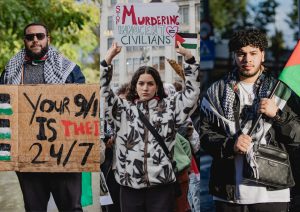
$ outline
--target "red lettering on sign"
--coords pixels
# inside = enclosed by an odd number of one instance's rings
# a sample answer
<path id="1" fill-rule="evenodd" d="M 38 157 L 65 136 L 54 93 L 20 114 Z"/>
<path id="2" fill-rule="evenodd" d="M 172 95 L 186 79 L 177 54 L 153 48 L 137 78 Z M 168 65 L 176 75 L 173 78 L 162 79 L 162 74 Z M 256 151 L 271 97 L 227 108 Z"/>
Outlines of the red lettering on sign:
<path id="1" fill-rule="evenodd" d="M 179 22 L 177 20 L 179 16 L 170 16 L 170 23 L 173 24 L 179 25 Z"/>
<path id="2" fill-rule="evenodd" d="M 161 19 L 158 15 L 157 20 L 157 24 L 160 25 L 161 25 Z M 162 17 L 164 17 L 163 15 Z"/>
<path id="3" fill-rule="evenodd" d="M 145 23 L 145 19 L 143 16 L 142 18 L 138 17 L 138 25 L 146 25 Z"/>
<path id="4" fill-rule="evenodd" d="M 123 6 L 122 17 L 122 24 L 125 24 L 126 20 L 127 17 L 131 18 L 131 24 L 134 25 L 179 25 L 179 21 L 178 20 L 179 16 L 178 15 L 162 16 L 156 16 L 152 17 L 146 16 L 137 17 L 135 11 L 134 5 L 130 5 L 130 6 L 125 5 Z M 120 10 L 121 12 L 120 6 L 117 6 L 115 11 L 116 13 L 116 22 L 118 25 L 119 21 L 120 17 L 119 18 Z"/>
<path id="5" fill-rule="evenodd" d="M 74 127 L 74 129 L 75 133 L 73 134 L 77 135 L 84 134 L 82 135 L 86 134 L 85 131 L 83 123 L 79 123 L 79 127 L 76 123 L 73 123 Z"/>
<path id="6" fill-rule="evenodd" d="M 150 17 L 145 17 L 146 21 L 145 22 L 146 25 L 150 25 Z"/>
<path id="7" fill-rule="evenodd" d="M 94 121 L 94 127 L 95 133 L 94 134 L 95 136 L 99 136 L 99 121 Z"/>
<path id="8" fill-rule="evenodd" d="M 90 122 L 86 122 L 85 125 L 86 134 L 90 134 L 88 135 L 92 134 L 91 129 Z"/>
<path id="9" fill-rule="evenodd" d="M 124 8 L 122 18 L 122 24 L 123 24 L 125 23 L 126 15 L 130 17 L 131 15 L 132 17 L 132 23 L 133 25 L 137 25 L 136 17 L 135 14 L 134 7 L 132 4 L 129 11 L 125 5 Z"/>
<path id="10" fill-rule="evenodd" d="M 68 120 L 61 120 L 61 122 L 64 128 L 64 135 L 67 137 L 71 136 L 71 133 L 74 133 L 74 135 L 90 135 L 99 136 L 99 121 L 89 122 L 91 121 L 76 123 L 77 122 L 72 122 Z"/>
<path id="11" fill-rule="evenodd" d="M 162 16 L 162 25 L 163 25 L 167 24 L 165 23 L 166 17 L 164 16 Z"/>
<path id="12" fill-rule="evenodd" d="M 62 123 L 64 127 L 64 135 L 68 137 L 69 135 L 70 137 L 70 134 L 69 125 L 70 127 L 72 123 L 69 121 L 65 120 L 61 120 Z"/>

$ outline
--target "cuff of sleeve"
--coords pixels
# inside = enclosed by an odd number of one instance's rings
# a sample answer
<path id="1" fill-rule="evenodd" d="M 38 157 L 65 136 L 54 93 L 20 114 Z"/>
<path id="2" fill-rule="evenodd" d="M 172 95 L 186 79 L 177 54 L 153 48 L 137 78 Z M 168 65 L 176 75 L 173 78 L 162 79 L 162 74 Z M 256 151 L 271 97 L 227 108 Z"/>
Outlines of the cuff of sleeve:
<path id="1" fill-rule="evenodd" d="M 104 67 L 108 67 L 108 65 L 105 60 L 102 60 L 100 64 L 100 65 Z"/>
<path id="2" fill-rule="evenodd" d="M 196 63 L 195 57 L 193 55 L 193 57 L 187 60 L 184 61 L 189 64 L 193 64 Z"/>
<path id="3" fill-rule="evenodd" d="M 285 113 L 279 109 L 275 116 L 272 118 L 273 122 L 277 123 L 275 124 L 280 124 L 284 122 L 286 118 L 286 113 Z"/>
<path id="4" fill-rule="evenodd" d="M 235 142 L 233 138 L 227 138 L 222 147 L 222 157 L 225 158 L 229 158 L 233 156 L 234 156 L 235 152 L 234 154 L 234 144 Z"/>

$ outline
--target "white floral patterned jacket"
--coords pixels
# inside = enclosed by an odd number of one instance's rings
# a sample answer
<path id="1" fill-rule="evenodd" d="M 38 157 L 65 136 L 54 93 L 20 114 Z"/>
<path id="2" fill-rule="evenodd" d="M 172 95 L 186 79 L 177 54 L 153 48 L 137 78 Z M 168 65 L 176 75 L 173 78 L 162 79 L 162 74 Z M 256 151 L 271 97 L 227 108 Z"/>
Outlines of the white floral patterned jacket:
<path id="1" fill-rule="evenodd" d="M 185 67 L 186 82 L 184 90 L 173 96 L 158 100 L 154 98 L 148 101 L 134 103 L 121 99 L 114 93 L 110 87 L 110 83 L 112 76 L 112 66 L 104 67 L 101 66 L 101 76 L 100 80 L 101 88 L 101 95 L 106 98 L 105 105 L 105 109 L 113 123 L 115 128 L 116 138 L 115 144 L 116 164 L 116 169 L 115 176 L 118 183 L 124 186 L 128 186 L 137 189 L 175 182 L 176 179 L 172 167 L 171 163 L 161 147 L 150 132 L 144 125 L 139 117 L 137 107 L 148 117 L 150 122 L 164 139 L 170 152 L 173 152 L 176 132 L 179 126 L 189 117 L 196 107 L 200 91 L 200 83 L 198 79 L 199 65 L 191 64 Z"/>

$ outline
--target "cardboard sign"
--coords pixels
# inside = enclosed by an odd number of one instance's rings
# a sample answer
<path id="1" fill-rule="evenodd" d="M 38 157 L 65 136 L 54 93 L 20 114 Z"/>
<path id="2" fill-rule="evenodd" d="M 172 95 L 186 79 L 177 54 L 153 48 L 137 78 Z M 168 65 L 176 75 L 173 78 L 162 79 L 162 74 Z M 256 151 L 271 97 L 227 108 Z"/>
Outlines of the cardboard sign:
<path id="1" fill-rule="evenodd" d="M 114 36 L 119 45 L 124 46 L 165 46 L 174 45 L 175 36 L 179 29 L 179 25 L 180 19 L 178 12 L 178 6 L 174 3 L 149 3 L 147 4 L 137 3 L 135 4 L 116 4 L 114 11 Z"/>
<path id="2" fill-rule="evenodd" d="M 20 86 L 4 85 L 0 86 L 0 128 L 0 153 L 0 171 L 7 171 L 12 170 L 24 172 L 68 172 L 99 171 L 100 167 L 99 134 L 99 104 L 99 85 L 69 84 L 67 85 L 36 85 Z"/>

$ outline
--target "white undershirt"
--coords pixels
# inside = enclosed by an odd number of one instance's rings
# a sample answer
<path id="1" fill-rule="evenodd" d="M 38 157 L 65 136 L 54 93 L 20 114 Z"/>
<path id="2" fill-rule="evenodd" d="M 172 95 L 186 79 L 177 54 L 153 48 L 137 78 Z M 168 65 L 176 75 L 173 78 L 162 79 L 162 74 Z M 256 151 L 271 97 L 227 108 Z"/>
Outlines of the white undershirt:
<path id="1" fill-rule="evenodd" d="M 253 89 L 254 83 L 250 83 L 240 82 L 238 83 L 240 98 L 240 102 L 242 103 L 243 101 L 243 105 L 252 105 L 253 103 L 254 97 L 255 99 L 255 93 L 254 95 Z M 240 108 L 242 108 L 241 106 Z"/>

